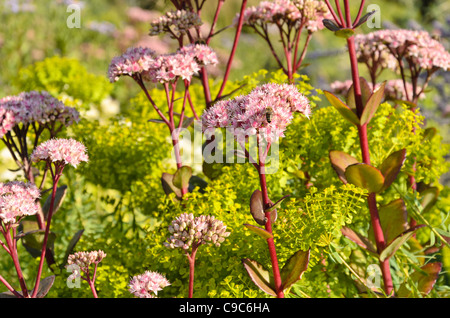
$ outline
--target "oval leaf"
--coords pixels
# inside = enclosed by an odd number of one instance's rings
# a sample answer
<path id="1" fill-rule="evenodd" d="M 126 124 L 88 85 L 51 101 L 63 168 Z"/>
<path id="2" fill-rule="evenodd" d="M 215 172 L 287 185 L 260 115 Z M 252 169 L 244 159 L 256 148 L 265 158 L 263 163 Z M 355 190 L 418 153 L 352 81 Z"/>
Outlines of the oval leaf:
<path id="1" fill-rule="evenodd" d="M 406 149 L 401 149 L 401 150 L 394 152 L 388 156 L 378 168 L 383 175 L 385 179 L 383 187 L 382 191 L 383 190 L 387 189 L 395 180 L 403 165 L 406 159 Z"/>
<path id="2" fill-rule="evenodd" d="M 362 126 L 363 125 L 369 123 L 382 101 L 384 96 L 384 90 L 386 83 L 387 82 L 383 82 L 377 89 L 375 89 L 365 105 L 362 113 L 360 122 Z"/>
<path id="3" fill-rule="evenodd" d="M 84 233 L 84 229 L 82 229 L 75 233 L 68 245 L 66 250 L 64 258 L 62 264 L 60 265 L 62 269 L 66 264 L 68 258 L 71 253 L 72 253 L 74 248 L 78 242 L 81 238 L 82 234 Z"/>
<path id="4" fill-rule="evenodd" d="M 61 206 L 67 192 L 67 185 L 63 185 L 63 186 L 58 187 L 55 194 L 55 198 L 53 210 L 53 215 L 56 213 Z M 46 220 L 47 220 L 48 215 L 50 208 L 51 199 L 51 195 L 49 195 L 46 200 L 42 207 L 42 211 Z"/>
<path id="5" fill-rule="evenodd" d="M 275 297 L 276 294 L 271 273 L 265 269 L 262 265 L 255 261 L 247 258 L 242 260 L 244 267 L 249 275 L 251 279 L 255 284 L 257 286 L 263 291 L 268 294 Z"/>
<path id="6" fill-rule="evenodd" d="M 173 175 L 168 173 L 163 173 L 161 178 L 161 182 L 164 192 L 168 195 L 173 192 L 177 195 L 176 196 L 180 198 L 181 197 L 181 193 L 180 189 L 174 186 L 173 183 Z"/>
<path id="7" fill-rule="evenodd" d="M 388 259 L 395 254 L 395 253 L 407 240 L 413 236 L 416 230 L 425 226 L 426 225 L 420 225 L 411 228 L 401 234 L 396 238 L 389 244 L 388 244 L 380 254 L 379 260 L 384 261 Z"/>
<path id="8" fill-rule="evenodd" d="M 182 166 L 181 168 L 176 171 L 173 177 L 173 185 L 178 188 L 180 189 L 187 188 L 189 185 L 189 181 L 192 175 L 192 168 L 188 166 Z"/>
<path id="9" fill-rule="evenodd" d="M 388 244 L 401 234 L 405 232 L 408 227 L 407 212 L 406 207 L 402 199 L 397 199 L 385 205 L 380 207 L 378 211 L 381 225 L 383 232 L 385 240 Z M 373 228 L 370 226 L 369 233 L 369 237 L 374 238 L 373 232 Z"/>
<path id="10" fill-rule="evenodd" d="M 310 251 L 309 249 L 305 251 L 300 250 L 295 253 L 287 260 L 280 273 L 282 282 L 282 288 L 285 289 L 290 287 L 296 282 L 301 279 L 302 274 L 306 271 L 309 263 L 310 255 Z"/>
<path id="11" fill-rule="evenodd" d="M 421 267 L 419 272 L 417 269 L 415 272 L 410 275 L 411 280 L 416 283 L 417 290 L 424 296 L 429 294 L 438 278 L 438 276 L 442 268 L 442 263 L 436 262 L 432 262 L 434 263 L 429 263 Z M 404 282 L 400 287 L 397 293 L 397 297 L 405 298 L 407 297 L 411 297 L 412 292 L 405 286 L 407 286 Z"/>
<path id="12" fill-rule="evenodd" d="M 372 94 L 372 90 L 371 86 L 364 77 L 360 77 L 359 80 L 360 84 L 361 96 L 363 105 L 365 105 L 369 99 Z M 356 105 L 354 91 L 354 84 L 352 84 L 349 89 L 346 96 L 346 102 L 348 106 L 352 109 L 356 109 Z"/>
<path id="13" fill-rule="evenodd" d="M 267 221 L 264 211 L 262 194 L 260 190 L 255 190 L 252 195 L 250 199 L 250 211 L 252 215 L 254 220 L 260 225 L 265 225 Z"/>
<path id="14" fill-rule="evenodd" d="M 354 30 L 350 28 L 345 28 L 335 31 L 335 35 L 339 37 L 341 37 L 347 39 L 354 35 Z"/>
<path id="15" fill-rule="evenodd" d="M 376 168 L 366 164 L 360 163 L 348 166 L 344 173 L 346 178 L 348 182 L 353 184 L 359 187 L 366 189 L 371 193 L 375 193 L 379 192 L 382 188 L 384 183 L 384 178 L 381 172 Z"/>
<path id="16" fill-rule="evenodd" d="M 246 227 L 263 238 L 266 239 L 273 238 L 273 235 L 269 232 L 264 229 L 261 228 L 250 224 L 244 224 L 245 228 Z"/>
<path id="17" fill-rule="evenodd" d="M 362 17 L 359 20 L 356 24 L 356 25 L 353 26 L 354 29 L 358 27 L 367 21 L 370 16 L 373 15 L 376 11 L 377 10 L 372 10 L 372 11 L 366 14 Z"/>
<path id="18" fill-rule="evenodd" d="M 339 30 L 340 28 L 333 20 L 329 19 L 323 19 L 322 22 L 325 27 L 330 30 L 334 32 Z"/>
<path id="19" fill-rule="evenodd" d="M 36 298 L 44 298 L 45 296 L 49 291 L 53 284 L 55 280 L 55 275 L 51 275 L 53 276 L 49 276 L 41 280 L 39 284 L 39 289 L 36 295 Z"/>
<path id="20" fill-rule="evenodd" d="M 364 249 L 368 251 L 373 254 L 377 254 L 376 249 L 376 248 L 369 239 L 355 232 L 350 228 L 345 226 L 341 229 L 341 233 L 346 237 Z"/>
<path id="21" fill-rule="evenodd" d="M 340 99 L 330 92 L 326 91 L 324 91 L 324 93 L 331 105 L 335 107 L 343 117 L 353 124 L 358 126 L 360 122 L 360 121 L 356 114 L 343 102 Z"/>
<path id="22" fill-rule="evenodd" d="M 346 168 L 350 165 L 359 163 L 357 159 L 350 155 L 349 155 L 342 151 L 333 150 L 329 152 L 329 157 L 333 168 L 336 172 L 339 178 L 344 184 L 348 183 L 346 178 L 345 177 L 345 172 Z"/>

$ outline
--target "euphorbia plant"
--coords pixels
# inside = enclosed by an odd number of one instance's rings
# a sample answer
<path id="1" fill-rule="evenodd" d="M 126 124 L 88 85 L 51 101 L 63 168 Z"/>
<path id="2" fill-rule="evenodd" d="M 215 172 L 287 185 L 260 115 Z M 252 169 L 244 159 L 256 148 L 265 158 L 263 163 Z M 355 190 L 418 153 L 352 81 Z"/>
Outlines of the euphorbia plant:
<path id="1" fill-rule="evenodd" d="M 385 83 L 369 85 L 365 79 L 359 77 L 357 50 L 356 52 L 354 32 L 356 28 L 366 21 L 373 12 L 361 17 L 365 1 L 361 1 L 356 18 L 352 21 L 348 0 L 344 0 L 344 10 L 342 10 L 339 1 L 336 1 L 336 13 L 330 3 L 326 1 L 334 20 L 323 21 L 325 25 L 337 35 L 346 39 L 350 60 L 352 79 L 352 85 L 348 92 L 346 102 L 342 101 L 330 92 L 324 92 L 331 104 L 338 110 L 343 117 L 357 127 L 361 152 L 362 162 L 340 150 L 332 150 L 329 155 L 332 165 L 341 180 L 345 183 L 350 182 L 369 191 L 367 200 L 370 213 L 371 227 L 375 240 L 375 247 L 372 246 L 369 240 L 347 228 L 343 229 L 343 234 L 368 251 L 378 256 L 384 283 L 384 293 L 389 296 L 395 294 L 389 261 L 395 253 L 421 226 L 406 226 L 405 204 L 402 199 L 397 199 L 382 207 L 377 205 L 377 196 L 389 188 L 396 179 L 406 158 L 406 150 L 402 149 L 395 151 L 388 155 L 378 167 L 374 167 L 371 162 L 367 129 L 370 122 L 383 99 Z M 377 65 L 384 57 L 377 54 L 377 61 L 372 61 L 368 65 L 372 75 L 372 82 L 376 77 L 378 70 Z M 431 271 L 440 270 L 440 266 L 433 266 Z M 427 279 L 435 280 L 437 275 L 430 275 Z M 429 272 L 430 270 L 423 267 L 424 271 Z"/>
<path id="2" fill-rule="evenodd" d="M 247 228 L 255 232 L 267 241 L 272 267 L 272 274 L 268 272 L 262 265 L 251 259 L 244 259 L 243 263 L 248 273 L 255 284 L 266 293 L 280 298 L 284 297 L 284 290 L 288 288 L 301 277 L 308 265 L 309 251 L 298 251 L 289 259 L 280 271 L 275 245 L 272 226 L 277 219 L 277 209 L 286 196 L 274 203 L 270 200 L 266 178 L 267 172 L 266 168 L 267 160 L 271 145 L 284 135 L 284 131 L 292 120 L 295 112 L 299 112 L 308 117 L 311 112 L 308 99 L 293 85 L 283 84 L 266 84 L 256 88 L 246 96 L 241 96 L 234 99 L 219 102 L 205 112 L 202 116 L 202 125 L 205 132 L 212 128 L 228 128 L 235 137 L 237 142 L 241 146 L 246 158 L 252 163 L 257 170 L 260 181 L 260 190 L 255 190 L 250 199 L 250 211 L 257 224 L 265 226 L 263 228 L 249 224 L 244 224 Z M 257 152 L 257 160 L 251 156 L 252 149 L 247 149 L 246 143 L 252 137 L 256 138 Z"/>

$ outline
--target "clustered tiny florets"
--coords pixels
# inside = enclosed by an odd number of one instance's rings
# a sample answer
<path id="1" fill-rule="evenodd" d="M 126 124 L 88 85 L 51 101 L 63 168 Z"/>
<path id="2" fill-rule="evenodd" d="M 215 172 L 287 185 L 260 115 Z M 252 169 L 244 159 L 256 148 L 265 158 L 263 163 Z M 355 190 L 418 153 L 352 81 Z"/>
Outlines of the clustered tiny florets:
<path id="1" fill-rule="evenodd" d="M 129 292 L 135 296 L 141 298 L 156 298 L 158 291 L 160 291 L 164 288 L 170 285 L 170 282 L 162 275 L 157 272 L 145 271 L 143 274 L 135 276 L 130 280 L 129 286 Z"/>
<path id="2" fill-rule="evenodd" d="M 68 265 L 77 265 L 80 269 L 81 271 L 85 272 L 85 273 L 89 271 L 89 266 L 93 264 L 96 265 L 102 261 L 106 256 L 105 252 L 101 250 L 97 250 L 99 251 L 95 251 L 85 252 L 86 251 L 77 252 L 73 254 L 69 255 L 67 262 Z"/>
<path id="3" fill-rule="evenodd" d="M 181 248 L 185 250 L 189 249 L 193 244 L 197 245 L 211 243 L 218 246 L 230 235 L 222 221 L 218 220 L 213 215 L 195 217 L 191 214 L 183 213 L 174 220 L 172 222 L 168 229 L 171 235 L 164 244 L 167 248 Z"/>
<path id="4" fill-rule="evenodd" d="M 64 103 L 55 98 L 45 91 L 38 92 L 36 91 L 23 92 L 18 95 L 5 97 L 0 100 L 0 138 L 20 123 L 24 125 L 34 123 L 44 125 L 53 122 L 59 122 L 67 126 L 79 121 L 79 112 L 74 108 L 65 106 Z"/>
<path id="5" fill-rule="evenodd" d="M 65 165 L 69 164 L 75 167 L 82 162 L 86 162 L 89 160 L 86 148 L 82 143 L 77 141 L 73 139 L 61 139 L 55 138 L 44 142 L 35 148 L 31 156 L 31 161 L 34 162 L 45 161 L 55 163 L 60 163 Z"/>
<path id="6" fill-rule="evenodd" d="M 158 83 L 167 83 L 172 82 L 179 78 L 184 80 L 191 81 L 192 77 L 200 71 L 201 67 L 209 65 L 214 65 L 218 63 L 217 55 L 209 46 L 202 44 L 191 44 L 179 49 L 174 53 L 164 54 L 157 56 L 154 51 L 142 47 L 136 48 L 129 48 L 123 55 L 113 58 L 108 71 L 110 82 L 115 82 L 122 76 L 129 76 L 133 77 L 140 76 L 142 80 Z"/>
<path id="7" fill-rule="evenodd" d="M 158 35 L 162 33 L 169 33 L 178 37 L 183 34 L 187 33 L 189 29 L 203 25 L 200 18 L 195 12 L 183 10 L 178 10 L 176 11 L 168 11 L 165 15 L 160 17 L 152 22 L 150 31 L 149 35 L 153 36 Z"/>
<path id="8" fill-rule="evenodd" d="M 12 181 L 5 183 L 0 183 L 0 220 L 5 224 L 18 222 L 23 216 L 34 215 L 38 212 L 40 208 L 38 201 L 41 193 L 34 183 L 25 183 L 21 181 Z"/>
<path id="9" fill-rule="evenodd" d="M 203 131 L 213 128 L 232 128 L 234 133 L 237 137 L 255 135 L 269 142 L 275 141 L 280 137 L 284 137 L 284 132 L 292 120 L 294 112 L 299 112 L 309 117 L 311 111 L 308 99 L 302 94 L 298 90 L 294 85 L 284 84 L 274 84 L 270 83 L 258 87 L 245 96 L 239 96 L 233 99 L 219 102 L 204 112 L 201 119 Z M 271 111 L 271 118 L 270 123 L 267 119 L 267 112 Z"/>

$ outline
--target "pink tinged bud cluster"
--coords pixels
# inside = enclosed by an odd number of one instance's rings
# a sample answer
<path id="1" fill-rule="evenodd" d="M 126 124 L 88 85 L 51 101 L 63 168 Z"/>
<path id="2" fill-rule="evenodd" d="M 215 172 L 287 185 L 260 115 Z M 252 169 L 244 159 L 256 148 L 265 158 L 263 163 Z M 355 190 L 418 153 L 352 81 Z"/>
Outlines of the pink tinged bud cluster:
<path id="1" fill-rule="evenodd" d="M 450 54 L 440 42 L 432 38 L 429 33 L 425 31 L 407 30 L 382 30 L 373 32 L 371 36 L 373 43 L 383 43 L 393 55 L 399 58 L 405 58 L 415 65 L 428 70 L 441 69 L 448 70 L 450 65 Z"/>
<path id="2" fill-rule="evenodd" d="M 173 33 L 177 36 L 187 33 L 189 29 L 200 26 L 203 24 L 199 16 L 194 12 L 183 10 L 177 10 L 168 12 L 164 15 L 155 20 L 151 24 L 151 28 L 149 34 L 152 36 L 161 34 L 166 32 Z"/>
<path id="3" fill-rule="evenodd" d="M 37 123 L 42 125 L 54 122 L 59 122 L 67 126 L 79 121 L 79 114 L 77 110 L 71 107 L 64 106 L 64 103 L 55 98 L 45 91 L 40 92 L 34 91 L 23 92 L 18 95 L 5 97 L 0 100 L 0 137 L 1 137 L 19 123 L 26 124 Z"/>
<path id="4" fill-rule="evenodd" d="M 39 211 L 40 207 L 37 201 L 40 196 L 40 192 L 36 186 L 32 183 L 26 183 L 19 181 L 12 181 L 5 183 L 0 183 L 0 220 L 4 223 L 17 223 L 21 217 L 29 215 L 34 215 Z"/>
<path id="5" fill-rule="evenodd" d="M 68 265 L 74 265 L 78 266 L 80 270 L 86 273 L 89 271 L 89 266 L 93 264 L 96 265 L 102 261 L 107 255 L 103 250 L 99 250 L 97 251 L 93 251 L 87 252 L 83 251 L 79 252 L 69 255 L 67 262 Z M 77 275 L 81 274 L 77 271 L 74 271 L 72 274 Z"/>
<path id="6" fill-rule="evenodd" d="M 299 112 L 309 118 L 311 111 L 308 99 L 302 94 L 298 90 L 294 85 L 284 84 L 266 84 L 256 88 L 246 96 L 240 96 L 230 100 L 218 102 L 202 114 L 202 127 L 204 132 L 211 128 L 232 128 L 234 133 L 238 137 L 242 137 L 250 135 L 256 135 L 260 138 L 264 139 L 268 142 L 276 141 L 280 137 L 284 137 L 284 132 L 292 120 L 294 112 Z"/>
<path id="7" fill-rule="evenodd" d="M 249 7 L 244 12 L 244 24 L 252 26 L 270 24 L 281 24 L 285 23 L 291 25 L 299 26 L 302 22 L 311 33 L 324 28 L 322 21 L 322 19 L 328 17 L 329 13 L 326 4 L 320 1 L 312 0 L 275 0 L 273 1 L 263 1 L 256 6 Z M 236 24 L 239 16 L 239 15 L 234 19 Z"/>
<path id="8" fill-rule="evenodd" d="M 78 164 L 82 162 L 86 162 L 89 160 L 86 148 L 83 144 L 73 139 L 60 139 L 56 138 L 47 141 L 43 143 L 36 147 L 31 156 L 32 162 L 46 161 L 65 165 L 69 164 L 76 168 Z"/>
<path id="9" fill-rule="evenodd" d="M 192 214 L 183 213 L 174 220 L 172 222 L 168 229 L 171 235 L 164 244 L 167 248 L 180 248 L 187 250 L 194 244 L 198 245 L 210 243 L 218 246 L 230 235 L 222 221 L 215 219 L 215 217 L 210 215 L 196 217 Z"/>
<path id="10" fill-rule="evenodd" d="M 217 55 L 208 45 L 192 44 L 179 49 L 176 53 L 164 54 L 157 56 L 154 51 L 146 48 L 130 48 L 121 56 L 115 57 L 109 66 L 108 75 L 111 82 L 117 81 L 120 76 L 141 76 L 142 80 L 158 83 L 170 83 L 180 78 L 184 80 L 191 81 L 192 77 L 199 72 L 202 66 L 210 65 L 214 65 L 218 63 Z"/>
<path id="11" fill-rule="evenodd" d="M 170 285 L 170 282 L 162 275 L 157 272 L 145 271 L 143 274 L 135 276 L 130 280 L 129 286 L 129 292 L 133 294 L 135 297 L 144 298 L 155 298 L 158 292 L 164 288 Z"/>
<path id="12" fill-rule="evenodd" d="M 396 58 L 391 54 L 388 48 L 384 43 L 376 41 L 376 37 L 375 33 L 370 33 L 366 34 L 359 34 L 355 36 L 355 44 L 357 55 L 358 62 L 365 63 L 371 66 L 378 66 L 384 69 L 389 69 L 396 70 L 398 66 Z"/>
<path id="13" fill-rule="evenodd" d="M 108 76 L 111 83 L 118 81 L 121 76 L 128 76 L 132 77 L 137 74 L 141 74 L 149 70 L 153 65 L 155 61 L 156 55 L 155 51 L 148 48 L 138 47 L 132 47 L 128 48 L 124 54 L 113 58 L 109 66 L 108 72 Z"/>

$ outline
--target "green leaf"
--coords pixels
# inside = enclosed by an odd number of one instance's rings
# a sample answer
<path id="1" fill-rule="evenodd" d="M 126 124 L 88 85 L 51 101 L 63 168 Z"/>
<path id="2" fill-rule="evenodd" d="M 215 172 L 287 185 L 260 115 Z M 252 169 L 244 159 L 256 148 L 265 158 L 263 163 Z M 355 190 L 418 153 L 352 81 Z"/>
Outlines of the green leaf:
<path id="1" fill-rule="evenodd" d="M 245 228 L 246 227 L 263 238 L 266 239 L 273 238 L 273 235 L 269 232 L 262 228 L 249 224 L 244 224 Z"/>
<path id="2" fill-rule="evenodd" d="M 187 188 L 188 188 L 189 184 L 189 181 L 192 175 L 192 168 L 188 166 L 182 166 L 181 168 L 177 169 L 177 170 L 174 175 L 172 181 L 174 186 L 180 189 Z"/>
<path id="3" fill-rule="evenodd" d="M 265 209 L 265 212 L 271 212 L 275 210 L 281 206 L 282 201 L 288 197 L 290 197 L 290 195 L 285 195 L 274 204 L 272 204 L 269 208 Z"/>
<path id="4" fill-rule="evenodd" d="M 323 19 L 322 22 L 325 27 L 331 31 L 333 31 L 334 32 L 339 30 L 340 28 L 333 20 L 329 19 Z"/>
<path id="5" fill-rule="evenodd" d="M 262 265 L 255 261 L 247 258 L 241 260 L 245 268 L 251 279 L 261 290 L 270 295 L 276 297 L 276 294 L 274 286 L 273 279 L 271 273 L 262 266 Z"/>
<path id="6" fill-rule="evenodd" d="M 372 10 L 372 11 L 366 14 L 362 17 L 360 19 L 357 23 L 357 24 L 353 26 L 354 29 L 365 23 L 371 15 L 373 15 L 376 11 L 377 10 Z"/>
<path id="7" fill-rule="evenodd" d="M 361 96 L 363 105 L 367 105 L 366 104 L 372 94 L 372 89 L 364 77 L 360 77 L 359 79 L 361 92 Z M 356 109 L 356 105 L 354 91 L 354 85 L 353 83 L 350 87 L 348 92 L 346 96 L 346 102 L 348 106 L 352 109 Z"/>
<path id="8" fill-rule="evenodd" d="M 401 150 L 394 152 L 388 156 L 378 168 L 379 168 L 385 179 L 383 187 L 382 191 L 383 190 L 387 189 L 395 180 L 403 165 L 406 159 L 406 149 L 401 149 Z"/>
<path id="9" fill-rule="evenodd" d="M 421 267 L 421 268 L 410 275 L 410 279 L 416 284 L 415 288 L 420 292 L 423 297 L 429 294 L 437 280 L 440 272 L 442 268 L 442 263 L 436 262 L 432 262 L 434 263 L 429 263 Z M 397 297 L 404 298 L 411 297 L 413 292 L 406 287 L 408 282 L 404 282 L 399 288 L 397 292 Z"/>
<path id="10" fill-rule="evenodd" d="M 422 207 L 423 208 L 421 213 L 423 214 L 427 212 L 434 206 L 437 201 L 440 192 L 438 188 L 436 187 L 430 187 L 420 192 L 421 197 L 420 202 L 420 203 Z"/>
<path id="11" fill-rule="evenodd" d="M 173 192 L 175 193 L 178 198 L 182 197 L 181 196 L 181 190 L 173 185 L 173 175 L 168 173 L 163 173 L 161 178 L 161 182 L 164 192 L 168 195 Z"/>
<path id="12" fill-rule="evenodd" d="M 345 177 L 349 183 L 351 183 L 361 188 L 366 189 L 371 193 L 375 193 L 379 192 L 382 188 L 384 183 L 384 178 L 382 174 L 379 170 L 372 166 L 361 163 L 349 165 L 345 171 Z"/>
<path id="13" fill-rule="evenodd" d="M 53 211 L 53 215 L 56 213 L 61 206 L 67 192 L 67 185 L 63 185 L 63 186 L 58 187 L 55 194 L 55 198 Z M 42 207 L 43 215 L 44 213 L 45 220 L 47 220 L 48 214 L 50 209 L 51 197 L 51 193 L 47 198 L 45 202 Z"/>
<path id="14" fill-rule="evenodd" d="M 350 165 L 359 163 L 357 159 L 350 155 L 342 151 L 334 150 L 333 150 L 329 152 L 329 157 L 333 168 L 336 172 L 339 178 L 344 184 L 348 183 L 346 178 L 345 177 L 345 172 L 346 168 Z"/>
<path id="15" fill-rule="evenodd" d="M 45 230 L 38 229 L 25 233 L 21 236 L 23 245 L 30 254 L 35 258 L 41 256 L 42 246 L 43 248 L 43 242 L 45 234 Z M 47 250 L 53 250 L 54 243 L 56 239 L 56 234 L 52 232 L 49 232 L 47 243 L 46 248 L 47 246 Z"/>
<path id="16" fill-rule="evenodd" d="M 287 260 L 280 273 L 282 282 L 282 288 L 286 289 L 293 285 L 296 282 L 300 280 L 302 275 L 307 269 L 309 263 L 310 255 L 310 251 L 309 249 L 305 251 L 300 250 L 295 253 Z"/>
<path id="17" fill-rule="evenodd" d="M 360 121 L 356 114 L 343 102 L 340 99 L 330 92 L 326 91 L 324 91 L 324 93 L 328 100 L 331 104 L 333 106 L 337 109 L 342 116 L 350 122 L 357 126 L 359 125 Z"/>
<path id="18" fill-rule="evenodd" d="M 361 116 L 360 125 L 362 125 L 366 124 L 370 122 L 382 101 L 384 96 L 384 90 L 386 83 L 387 82 L 383 82 L 377 89 L 375 89 L 370 97 L 364 105 L 365 105 Z"/>
<path id="19" fill-rule="evenodd" d="M 197 176 L 194 175 L 190 178 L 189 183 L 188 191 L 191 192 L 197 187 L 199 187 L 199 191 L 200 193 L 204 193 L 204 189 L 207 187 L 208 183 L 203 179 Z"/>
<path id="20" fill-rule="evenodd" d="M 417 229 L 424 227 L 426 225 L 419 225 L 414 227 L 413 227 L 405 231 L 395 238 L 392 242 L 388 244 L 380 254 L 379 260 L 384 261 L 388 259 L 395 254 L 395 253 L 407 240 L 413 236 Z"/>
<path id="21" fill-rule="evenodd" d="M 347 39 L 354 35 L 354 30 L 349 28 L 343 28 L 336 31 L 335 30 L 335 35 L 339 37 L 341 37 Z"/>

